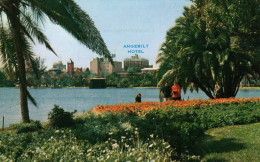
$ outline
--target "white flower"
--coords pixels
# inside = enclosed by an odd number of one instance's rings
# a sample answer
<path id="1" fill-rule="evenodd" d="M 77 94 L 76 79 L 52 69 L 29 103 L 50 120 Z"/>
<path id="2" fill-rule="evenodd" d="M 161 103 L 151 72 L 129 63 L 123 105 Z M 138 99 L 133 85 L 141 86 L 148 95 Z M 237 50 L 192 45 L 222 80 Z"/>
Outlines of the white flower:
<path id="1" fill-rule="evenodd" d="M 54 139 L 52 135 L 51 138 L 48 140 L 50 141 Z"/>
<path id="2" fill-rule="evenodd" d="M 55 133 L 59 133 L 60 131 L 61 130 L 56 130 Z"/>
<path id="3" fill-rule="evenodd" d="M 154 138 L 154 134 L 151 134 L 150 137 L 153 138 Z"/>
<path id="4" fill-rule="evenodd" d="M 170 148 L 171 145 L 169 145 L 165 147 L 166 149 Z"/>
<path id="5" fill-rule="evenodd" d="M 116 143 L 112 144 L 113 149 L 118 148 L 120 146 Z"/>
<path id="6" fill-rule="evenodd" d="M 165 142 L 164 141 L 163 145 L 167 145 L 169 143 Z"/>
<path id="7" fill-rule="evenodd" d="M 128 147 L 130 146 L 126 144 L 126 143 L 124 144 L 127 149 Z"/>
<path id="8" fill-rule="evenodd" d="M 151 144 L 150 143 L 149 148 L 153 147 L 153 144 Z"/>
<path id="9" fill-rule="evenodd" d="M 142 159 L 142 157 L 140 157 L 136 160 L 139 161 L 143 160 Z"/>
<path id="10" fill-rule="evenodd" d="M 113 133 L 114 132 L 109 132 L 109 135 L 112 135 Z"/>
<path id="11" fill-rule="evenodd" d="M 87 150 L 88 153 L 92 151 L 91 147 L 90 149 Z"/>
<path id="12" fill-rule="evenodd" d="M 121 136 L 122 140 L 123 139 L 127 138 L 125 136 Z"/>

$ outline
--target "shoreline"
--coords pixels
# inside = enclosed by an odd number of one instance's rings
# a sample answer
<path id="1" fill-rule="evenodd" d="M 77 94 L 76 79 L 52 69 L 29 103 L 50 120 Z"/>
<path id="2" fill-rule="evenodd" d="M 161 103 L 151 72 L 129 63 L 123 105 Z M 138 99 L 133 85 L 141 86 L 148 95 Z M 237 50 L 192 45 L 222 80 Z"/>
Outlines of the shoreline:
<path id="1" fill-rule="evenodd" d="M 240 87 L 240 89 L 256 89 L 260 90 L 260 87 Z"/>
<path id="2" fill-rule="evenodd" d="M 125 88 L 121 87 L 120 88 L 114 87 L 98 88 L 81 87 L 57 87 L 59 88 L 51 87 L 28 87 L 28 89 L 59 89 L 66 88 L 70 89 L 77 88 L 81 88 L 96 89 L 106 89 L 106 88 L 110 89 L 114 88 L 115 89 L 125 89 L 129 88 L 127 89 L 132 88 L 148 88 L 146 89 L 150 88 L 152 89 L 153 88 L 153 89 L 158 88 L 159 88 L 161 87 L 129 87 Z M 260 90 L 260 87 L 241 87 L 238 89 L 249 89 Z M 0 87 L 0 89 L 3 88 L 14 88 L 18 89 L 20 87 Z"/>

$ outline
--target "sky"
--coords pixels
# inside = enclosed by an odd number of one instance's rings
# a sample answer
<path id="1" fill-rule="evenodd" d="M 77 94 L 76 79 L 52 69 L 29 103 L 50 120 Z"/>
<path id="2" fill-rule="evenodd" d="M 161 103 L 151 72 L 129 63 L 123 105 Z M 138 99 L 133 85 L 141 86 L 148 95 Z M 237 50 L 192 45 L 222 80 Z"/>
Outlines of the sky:
<path id="1" fill-rule="evenodd" d="M 105 42 L 109 51 L 112 53 L 116 54 L 115 61 L 122 61 L 126 58 L 130 57 L 136 53 L 141 57 L 149 59 L 149 64 L 155 67 L 160 66 L 155 63 L 156 56 L 159 52 L 160 46 L 165 40 L 166 32 L 175 24 L 175 20 L 182 15 L 184 6 L 190 6 L 190 0 L 75 0 L 76 3 L 91 17 Z M 71 58 L 74 62 L 74 67 L 81 67 L 85 68 L 90 66 L 90 62 L 95 58 L 100 56 L 81 44 L 68 33 L 60 27 L 49 22 L 46 17 L 46 22 L 43 28 L 43 30 L 49 40 L 51 45 L 58 55 L 58 57 L 41 45 L 36 45 L 34 48 L 36 55 L 44 59 L 47 69 L 51 68 L 54 62 L 62 61 L 65 65 Z M 140 45 L 139 48 L 132 48 L 126 45 Z M 135 50 L 142 50 L 136 52 Z"/>

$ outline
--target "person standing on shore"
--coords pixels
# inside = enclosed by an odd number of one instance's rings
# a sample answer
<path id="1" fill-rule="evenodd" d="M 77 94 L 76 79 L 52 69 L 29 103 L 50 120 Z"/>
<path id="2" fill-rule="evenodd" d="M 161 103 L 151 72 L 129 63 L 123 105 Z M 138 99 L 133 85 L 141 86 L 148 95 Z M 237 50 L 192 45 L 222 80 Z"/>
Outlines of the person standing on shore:
<path id="1" fill-rule="evenodd" d="M 173 86 L 171 87 L 172 97 L 173 100 L 181 100 L 181 89 L 179 85 L 178 85 L 176 81 L 175 81 Z"/>
<path id="2" fill-rule="evenodd" d="M 214 98 L 219 98 L 219 91 L 220 89 L 219 82 L 216 82 L 214 90 Z"/>
<path id="3" fill-rule="evenodd" d="M 165 84 L 163 88 L 160 90 L 163 92 L 164 102 L 167 101 L 169 101 L 171 97 L 171 87 L 169 86 L 167 82 L 165 82 Z"/>
<path id="4" fill-rule="evenodd" d="M 135 102 L 136 102 L 140 103 L 141 101 L 141 93 L 138 93 L 136 97 L 135 98 Z"/>

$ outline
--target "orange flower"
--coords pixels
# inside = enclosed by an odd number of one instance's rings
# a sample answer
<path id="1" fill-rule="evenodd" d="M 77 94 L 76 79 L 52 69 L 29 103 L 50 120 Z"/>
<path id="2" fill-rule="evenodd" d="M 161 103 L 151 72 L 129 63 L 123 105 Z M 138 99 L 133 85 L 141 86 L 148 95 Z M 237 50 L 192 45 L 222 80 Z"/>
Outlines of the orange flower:
<path id="1" fill-rule="evenodd" d="M 154 109 L 163 109 L 167 107 L 181 108 L 190 107 L 200 107 L 211 106 L 217 104 L 233 104 L 235 103 L 256 102 L 260 101 L 260 97 L 256 97 L 254 98 L 246 98 L 248 99 L 242 98 L 229 98 L 209 99 L 199 99 L 195 100 L 179 101 L 167 101 L 162 103 L 158 102 L 151 102 L 131 103 L 126 104 L 108 105 L 98 105 L 91 110 L 91 111 L 100 113 L 111 112 L 116 113 L 123 112 L 124 114 L 135 113 L 138 115 L 144 115 L 146 111 L 150 111 Z"/>

